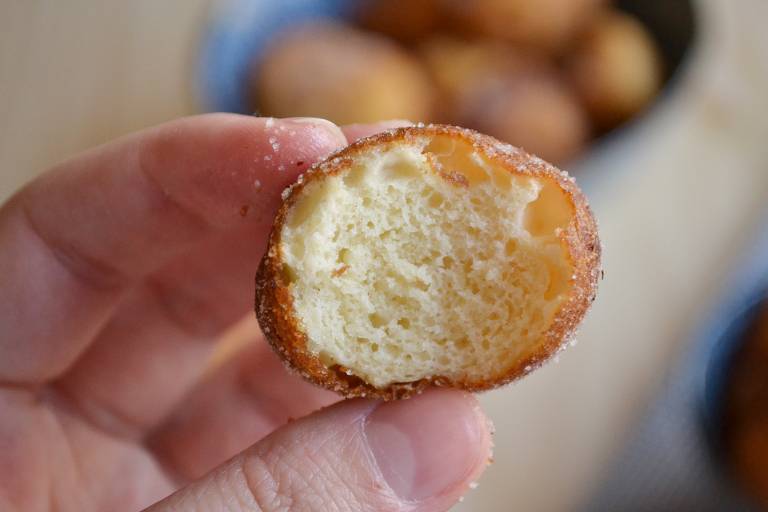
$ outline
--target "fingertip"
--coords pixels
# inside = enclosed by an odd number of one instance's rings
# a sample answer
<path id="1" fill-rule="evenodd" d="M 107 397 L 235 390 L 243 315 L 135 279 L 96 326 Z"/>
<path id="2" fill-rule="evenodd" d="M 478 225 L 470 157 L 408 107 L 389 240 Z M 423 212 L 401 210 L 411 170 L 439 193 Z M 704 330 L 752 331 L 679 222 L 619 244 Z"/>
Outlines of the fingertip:
<path id="1" fill-rule="evenodd" d="M 309 118 L 291 119 L 262 118 L 232 114 L 205 114 L 172 122 L 151 131 L 143 138 L 142 166 L 165 193 L 190 210 L 198 212 L 214 225 L 227 226 L 237 222 L 245 212 L 248 218 L 267 217 L 273 214 L 280 201 L 280 194 L 284 188 L 294 182 L 299 174 L 315 163 L 347 144 L 340 128 L 326 120 Z"/>
<path id="2" fill-rule="evenodd" d="M 285 125 L 303 130 L 309 130 L 313 139 L 317 142 L 319 147 L 326 147 L 332 151 L 347 145 L 347 139 L 340 127 L 328 120 L 322 118 L 306 117 L 294 117 L 277 120 L 281 125 Z M 267 118 L 267 124 L 273 118 Z"/>
<path id="3" fill-rule="evenodd" d="M 376 408 L 370 415 L 366 423 L 366 437 L 377 465 L 384 479 L 396 495 L 404 502 L 429 503 L 433 502 L 448 503 L 458 500 L 487 467 L 491 448 L 491 433 L 488 420 L 475 397 L 465 392 L 446 389 L 434 389 L 409 400 L 385 403 Z"/>

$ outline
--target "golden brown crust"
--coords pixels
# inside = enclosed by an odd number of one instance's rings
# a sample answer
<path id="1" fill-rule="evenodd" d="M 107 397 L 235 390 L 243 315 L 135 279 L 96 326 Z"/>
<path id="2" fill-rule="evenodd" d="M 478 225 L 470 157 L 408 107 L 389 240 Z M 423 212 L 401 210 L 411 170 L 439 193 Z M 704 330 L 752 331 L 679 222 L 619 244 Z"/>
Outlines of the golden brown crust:
<path id="1" fill-rule="evenodd" d="M 461 388 L 470 391 L 488 390 L 510 382 L 529 373 L 566 346 L 595 297 L 600 268 L 601 245 L 598 238 L 596 222 L 584 196 L 570 176 L 538 158 L 488 136 L 466 129 L 443 125 L 429 125 L 395 129 L 359 140 L 315 165 L 283 194 L 284 201 L 276 216 L 267 251 L 256 275 L 256 314 L 266 339 L 289 367 L 311 382 L 349 397 L 369 396 L 386 400 L 404 398 L 420 392 L 431 385 Z M 284 274 L 280 250 L 281 229 L 291 208 L 298 199 L 307 183 L 339 172 L 351 164 L 355 156 L 376 148 L 385 148 L 391 144 L 436 135 L 445 135 L 462 139 L 514 174 L 554 181 L 564 191 L 571 202 L 574 214 L 567 228 L 559 232 L 558 236 L 573 264 L 573 285 L 567 299 L 563 301 L 543 339 L 514 363 L 503 376 L 480 380 L 460 380 L 437 376 L 406 383 L 395 383 L 383 388 L 376 388 L 340 366 L 326 367 L 318 357 L 307 350 L 307 339 L 294 314 L 288 280 Z"/>

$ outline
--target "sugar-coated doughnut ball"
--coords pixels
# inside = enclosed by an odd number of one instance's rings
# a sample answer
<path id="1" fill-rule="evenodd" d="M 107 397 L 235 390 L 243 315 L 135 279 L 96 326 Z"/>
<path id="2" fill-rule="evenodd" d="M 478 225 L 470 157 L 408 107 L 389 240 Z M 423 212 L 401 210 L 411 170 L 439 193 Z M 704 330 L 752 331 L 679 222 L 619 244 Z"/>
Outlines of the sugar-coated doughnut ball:
<path id="1" fill-rule="evenodd" d="M 582 35 L 567 65 L 572 81 L 598 126 L 607 129 L 627 119 L 646 107 L 659 90 L 662 81 L 660 57 L 651 36 L 642 24 L 629 15 L 615 11 L 607 11 Z"/>
<path id="2" fill-rule="evenodd" d="M 491 40 L 466 40 L 454 37 L 442 36 L 435 36 L 424 41 L 419 47 L 419 52 L 438 90 L 440 99 L 436 104 L 436 118 L 441 121 L 455 121 L 466 117 L 465 109 L 472 106 L 465 99 L 476 96 L 478 90 L 496 87 L 507 80 L 508 75 L 528 65 L 528 60 L 519 52 L 507 44 Z"/>
<path id="3" fill-rule="evenodd" d="M 261 114 L 278 117 L 307 116 L 326 118 L 338 124 L 374 122 L 385 119 L 404 119 L 420 121 L 429 119 L 433 99 L 432 86 L 426 72 L 418 61 L 388 39 L 339 24 L 324 23 L 304 26 L 281 35 L 270 45 L 256 70 L 255 83 L 256 108 Z"/>
<path id="4" fill-rule="evenodd" d="M 443 22 L 443 10 L 442 0 L 373 0 L 366 3 L 360 17 L 363 26 L 372 30 L 383 33 L 403 42 L 414 42 L 424 37 L 430 33 L 440 28 Z"/>
<path id="5" fill-rule="evenodd" d="M 471 104 L 465 109 L 472 113 L 465 121 L 467 125 L 522 148 L 547 160 L 557 163 L 563 163 L 576 156 L 583 150 L 590 134 L 590 127 L 586 112 L 573 92 L 553 70 L 532 69 L 511 76 L 499 87 L 478 92 L 476 96 L 467 99 Z"/>
<path id="6" fill-rule="evenodd" d="M 491 37 L 504 39 L 519 45 L 550 51 L 555 51 L 564 47 L 573 36 L 580 31 L 605 0 L 477 0 L 473 1 L 459 0 L 444 0 L 457 25 L 469 31 Z"/>

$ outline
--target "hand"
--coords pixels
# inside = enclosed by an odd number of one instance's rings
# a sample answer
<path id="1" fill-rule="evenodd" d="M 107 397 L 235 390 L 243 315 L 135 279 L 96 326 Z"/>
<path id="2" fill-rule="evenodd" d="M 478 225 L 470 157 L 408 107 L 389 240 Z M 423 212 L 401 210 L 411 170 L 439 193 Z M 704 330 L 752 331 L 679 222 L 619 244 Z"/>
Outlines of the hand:
<path id="1" fill-rule="evenodd" d="M 275 120 L 216 114 L 179 120 L 114 141 L 63 163 L 25 187 L 0 210 L 0 510 L 16 512 L 55 511 L 137 511 L 166 496 L 151 511 L 436 511 L 448 509 L 481 473 L 489 458 L 490 436 L 486 421 L 473 397 L 454 390 L 433 390 L 411 400 L 393 403 L 353 400 L 331 405 L 337 398 L 289 375 L 260 339 L 214 370 L 207 364 L 217 335 L 251 311 L 254 275 L 283 189 L 315 161 L 347 143 L 344 133 L 332 123 L 311 119 Z M 346 137 L 354 138 L 384 128 L 380 125 L 346 127 Z"/>

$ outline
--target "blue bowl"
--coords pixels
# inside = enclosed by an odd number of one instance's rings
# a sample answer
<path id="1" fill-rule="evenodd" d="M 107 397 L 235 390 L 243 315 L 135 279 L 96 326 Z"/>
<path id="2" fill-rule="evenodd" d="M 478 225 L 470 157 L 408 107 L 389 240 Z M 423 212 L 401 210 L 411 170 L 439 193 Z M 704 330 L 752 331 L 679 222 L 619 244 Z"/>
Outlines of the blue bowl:
<path id="1" fill-rule="evenodd" d="M 768 302 L 768 215 L 766 215 L 756 238 L 749 247 L 745 257 L 735 267 L 727 292 L 700 330 L 690 371 L 695 373 L 694 383 L 702 433 L 709 451 L 710 459 L 722 478 L 729 482 L 735 494 L 739 494 L 738 487 L 732 480 L 726 457 L 724 442 L 724 416 L 728 387 L 735 357 L 748 340 L 755 322 L 764 311 Z"/>
<path id="2" fill-rule="evenodd" d="M 605 479 L 581 510 L 695 510 L 703 512 L 729 510 L 748 511 L 759 510 L 738 486 L 727 462 L 723 441 L 725 399 L 735 355 L 741 349 L 768 294 L 768 209 L 762 217 L 761 228 L 746 249 L 743 257 L 733 265 L 724 289 L 692 334 L 691 342 L 679 365 L 669 375 L 662 390 L 654 400 L 605 474 Z"/>
<path id="3" fill-rule="evenodd" d="M 725 403 L 731 370 L 736 356 L 748 338 L 751 329 L 765 305 L 768 290 L 758 289 L 750 292 L 739 305 L 734 304 L 734 309 L 721 311 L 721 327 L 710 332 L 714 342 L 703 345 L 705 361 L 704 366 L 705 372 L 699 406 L 706 434 L 716 458 L 722 459 L 723 423 Z"/>
<path id="4" fill-rule="evenodd" d="M 319 19 L 338 19 L 352 16 L 359 3 L 354 0 L 230 0 L 225 2 L 215 11 L 204 33 L 197 72 L 198 95 L 203 110 L 247 114 L 253 113 L 249 101 L 248 89 L 252 63 L 259 57 L 269 41 L 279 32 L 291 26 Z"/>
<path id="5" fill-rule="evenodd" d="M 203 110 L 252 114 L 248 91 L 252 63 L 258 58 L 268 42 L 279 32 L 293 25 L 324 18 L 351 20 L 363 5 L 365 0 L 228 0 L 215 10 L 203 37 L 196 77 L 199 101 Z M 637 16 L 651 31 L 663 56 L 667 84 L 677 74 L 694 42 L 695 15 L 691 0 L 618 0 L 618 7 Z"/>

